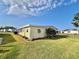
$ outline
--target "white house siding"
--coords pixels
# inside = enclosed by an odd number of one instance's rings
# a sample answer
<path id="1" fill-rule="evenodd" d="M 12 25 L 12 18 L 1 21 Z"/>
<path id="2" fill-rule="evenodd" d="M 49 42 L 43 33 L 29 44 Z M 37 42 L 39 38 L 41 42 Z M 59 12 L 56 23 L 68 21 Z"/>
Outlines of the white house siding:
<path id="1" fill-rule="evenodd" d="M 30 39 L 30 28 L 22 28 L 24 29 L 20 30 L 19 34 L 26 37 Z M 28 33 L 27 31 L 28 29 Z"/>
<path id="2" fill-rule="evenodd" d="M 12 32 L 16 31 L 16 29 L 0 29 L 1 32 Z"/>
<path id="3" fill-rule="evenodd" d="M 8 31 L 12 32 L 14 30 L 12 29 L 8 29 Z"/>
<path id="4" fill-rule="evenodd" d="M 70 31 L 70 34 L 79 34 L 79 31 L 75 31 L 74 30 Z"/>
<path id="5" fill-rule="evenodd" d="M 46 28 L 40 27 L 31 27 L 31 31 L 30 35 L 31 39 L 42 38 L 46 36 L 45 29 L 46 31 Z M 39 28 L 41 32 L 39 33 L 38 34 L 38 30 Z"/>
<path id="6" fill-rule="evenodd" d="M 64 31 L 65 35 L 66 34 L 70 33 L 68 31 Z"/>
<path id="7" fill-rule="evenodd" d="M 6 32 L 6 29 L 3 29 L 2 32 Z"/>
<path id="8" fill-rule="evenodd" d="M 35 26 L 31 25 L 27 25 L 22 27 L 21 26 L 19 33 L 21 36 L 24 36 L 31 40 L 32 39 L 42 38 L 46 37 L 46 29 L 52 27 L 50 28 L 57 29 L 55 27 L 51 26 Z M 38 29 L 40 29 L 40 33 L 38 33 Z M 28 33 L 27 31 L 28 29 Z"/>
<path id="9" fill-rule="evenodd" d="M 64 34 L 79 34 L 79 30 L 70 30 L 66 31 L 62 31 L 61 33 Z"/>

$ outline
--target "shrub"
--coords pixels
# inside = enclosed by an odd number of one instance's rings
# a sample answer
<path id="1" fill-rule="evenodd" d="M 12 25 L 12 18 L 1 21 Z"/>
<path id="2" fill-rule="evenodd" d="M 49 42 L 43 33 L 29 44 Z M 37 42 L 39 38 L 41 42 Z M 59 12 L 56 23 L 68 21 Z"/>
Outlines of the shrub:
<path id="1" fill-rule="evenodd" d="M 18 34 L 17 30 L 16 32 L 15 30 L 14 34 Z"/>
<path id="2" fill-rule="evenodd" d="M 47 28 L 49 29 L 46 29 L 46 34 L 47 38 L 51 38 L 56 36 L 57 31 L 51 28 Z"/>

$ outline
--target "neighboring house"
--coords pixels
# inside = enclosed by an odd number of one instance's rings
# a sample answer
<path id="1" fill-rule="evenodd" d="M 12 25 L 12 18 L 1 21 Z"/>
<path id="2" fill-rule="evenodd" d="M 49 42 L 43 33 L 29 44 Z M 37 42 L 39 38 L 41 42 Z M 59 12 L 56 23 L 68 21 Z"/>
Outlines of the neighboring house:
<path id="1" fill-rule="evenodd" d="M 63 30 L 62 29 L 61 34 L 79 34 L 79 30 L 75 29 L 65 29 L 67 30 Z"/>
<path id="2" fill-rule="evenodd" d="M 56 30 L 57 29 L 53 26 L 41 26 L 33 25 L 27 24 L 29 25 L 26 25 L 20 28 L 19 30 L 19 34 L 22 36 L 26 37 L 31 40 L 34 39 L 38 38 L 42 38 L 46 37 L 46 29 L 48 28 L 52 28 Z"/>
<path id="3" fill-rule="evenodd" d="M 4 27 L 0 27 L 0 32 L 13 32 L 17 30 L 15 27 L 11 26 L 6 26 Z"/>

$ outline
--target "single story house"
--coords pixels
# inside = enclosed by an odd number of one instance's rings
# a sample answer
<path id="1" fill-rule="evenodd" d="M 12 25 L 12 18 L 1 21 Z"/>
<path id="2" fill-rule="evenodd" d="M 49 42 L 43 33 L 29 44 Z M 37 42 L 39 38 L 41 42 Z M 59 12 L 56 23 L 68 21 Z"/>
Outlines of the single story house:
<path id="1" fill-rule="evenodd" d="M 17 30 L 15 27 L 11 26 L 6 26 L 4 27 L 0 27 L 0 32 L 13 32 Z"/>
<path id="2" fill-rule="evenodd" d="M 67 30 L 63 30 L 62 29 L 61 34 L 79 34 L 79 30 L 75 29 L 65 29 Z"/>
<path id="3" fill-rule="evenodd" d="M 46 37 L 46 29 L 48 28 L 52 28 L 56 30 L 57 29 L 53 26 L 41 26 L 33 25 L 27 24 L 29 25 L 26 25 L 22 27 L 18 30 L 19 32 L 18 31 L 19 35 L 26 37 L 31 40 L 33 39 L 42 38 Z"/>

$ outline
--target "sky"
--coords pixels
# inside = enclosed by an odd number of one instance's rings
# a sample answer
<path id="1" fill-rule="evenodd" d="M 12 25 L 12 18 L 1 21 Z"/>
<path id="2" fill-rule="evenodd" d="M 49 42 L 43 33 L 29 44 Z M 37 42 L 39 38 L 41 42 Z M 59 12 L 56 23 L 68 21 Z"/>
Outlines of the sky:
<path id="1" fill-rule="evenodd" d="M 79 12 L 79 0 L 0 0 L 0 26 L 4 26 L 8 25 L 17 27 L 18 28 L 24 25 L 30 24 L 35 25 L 43 25 L 47 26 L 45 25 L 49 25 L 53 26 L 52 25 L 61 30 L 64 29 L 71 29 L 76 28 L 71 24 L 73 19 L 73 18 L 75 14 L 75 13 Z"/>

